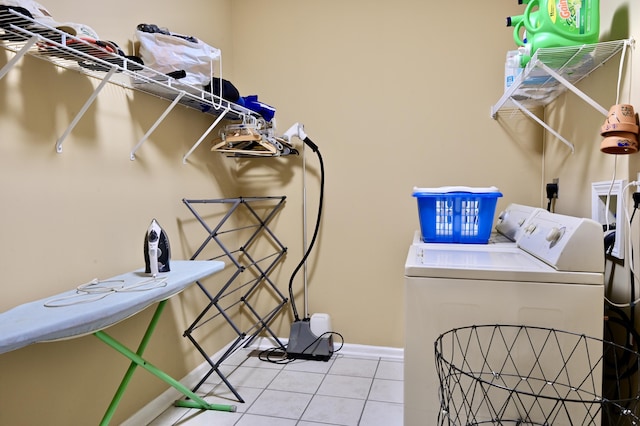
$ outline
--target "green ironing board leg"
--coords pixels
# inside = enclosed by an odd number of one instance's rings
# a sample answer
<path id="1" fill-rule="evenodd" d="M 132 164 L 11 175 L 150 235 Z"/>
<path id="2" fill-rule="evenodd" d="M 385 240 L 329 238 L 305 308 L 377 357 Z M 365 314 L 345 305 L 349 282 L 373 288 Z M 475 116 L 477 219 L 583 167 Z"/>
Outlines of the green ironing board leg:
<path id="1" fill-rule="evenodd" d="M 232 405 L 210 404 L 201 398 L 184 385 L 156 367 L 146 361 L 142 356 L 166 304 L 167 300 L 159 302 L 159 303 L 136 352 L 135 353 L 114 339 L 103 331 L 98 331 L 93 334 L 102 341 L 132 361 L 120 384 L 120 385 L 113 398 L 110 405 L 104 415 L 100 425 L 108 425 L 111 420 L 136 368 L 140 366 L 176 389 L 192 401 L 176 401 L 177 406 L 210 410 L 227 411 L 236 411 L 236 406 Z"/>

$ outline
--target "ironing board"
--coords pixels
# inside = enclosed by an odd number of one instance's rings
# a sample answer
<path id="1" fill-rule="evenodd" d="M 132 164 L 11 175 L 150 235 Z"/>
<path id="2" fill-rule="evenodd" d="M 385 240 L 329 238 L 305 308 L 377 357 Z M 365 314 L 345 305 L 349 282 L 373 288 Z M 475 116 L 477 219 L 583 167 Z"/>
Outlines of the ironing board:
<path id="1" fill-rule="evenodd" d="M 89 334 L 93 335 L 129 359 L 131 363 L 100 424 L 105 425 L 109 423 L 136 368 L 140 366 L 176 389 L 189 399 L 176 401 L 177 406 L 210 410 L 235 411 L 236 407 L 231 405 L 209 404 L 179 382 L 145 360 L 142 356 L 160 317 L 168 299 L 182 291 L 194 283 L 223 269 L 225 264 L 220 261 L 173 261 L 171 263 L 171 272 L 159 274 L 156 280 L 157 285 L 146 285 L 140 287 L 140 283 L 151 282 L 149 274 L 145 274 L 143 269 L 130 272 L 100 281 L 104 283 L 117 283 L 121 291 L 107 292 L 102 298 L 100 293 L 81 294 L 75 289 L 47 298 L 20 305 L 0 314 L 0 354 L 18 349 L 34 343 L 74 338 Z M 155 303 L 159 303 L 136 351 L 131 350 L 108 335 L 103 330 L 140 312 Z"/>

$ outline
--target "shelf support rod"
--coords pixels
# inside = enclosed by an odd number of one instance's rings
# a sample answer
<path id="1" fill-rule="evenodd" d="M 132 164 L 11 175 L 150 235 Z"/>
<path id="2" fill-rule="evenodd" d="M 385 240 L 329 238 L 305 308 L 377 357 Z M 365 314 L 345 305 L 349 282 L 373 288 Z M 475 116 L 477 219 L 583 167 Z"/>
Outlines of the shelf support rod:
<path id="1" fill-rule="evenodd" d="M 135 153 L 141 146 L 150 136 L 155 130 L 164 120 L 167 116 L 179 102 L 185 94 L 185 91 L 180 91 L 179 93 L 173 101 L 145 134 L 132 150 L 130 154 L 130 160 L 135 160 Z"/>
<path id="2" fill-rule="evenodd" d="M 0 69 L 0 80 L 7 74 L 10 69 L 14 67 L 17 62 L 23 57 L 36 42 L 38 38 L 37 36 L 32 36 L 25 44 L 15 55 L 12 59 L 8 61 L 2 69 Z"/>
<path id="3" fill-rule="evenodd" d="M 105 76 L 85 103 L 61 137 L 57 140 L 56 145 L 56 151 L 61 154 L 62 150 L 62 143 L 81 119 L 98 95 L 116 71 L 117 67 L 113 66 Z"/>
<path id="4" fill-rule="evenodd" d="M 575 151 L 574 145 L 552 128 L 549 125 L 534 114 L 522 104 L 513 98 L 510 100 L 523 112 L 543 127 L 551 133 L 565 144 L 570 148 L 572 153 L 576 152 Z"/>
<path id="5" fill-rule="evenodd" d="M 230 106 L 227 106 L 224 110 L 211 125 L 200 138 L 185 155 L 183 158 L 183 164 L 186 164 L 187 159 L 192 153 L 201 143 L 226 115 L 230 110 Z"/>
<path id="6" fill-rule="evenodd" d="M 516 90 L 520 85 L 526 73 L 528 76 L 529 70 L 525 69 L 518 75 L 513 83 L 507 89 L 499 100 L 491 109 L 491 119 L 497 119 L 498 112 L 506 102 L 507 100 L 511 99 Z"/>
<path id="7" fill-rule="evenodd" d="M 538 60 L 535 65 L 542 68 L 547 73 L 552 76 L 558 81 L 570 90 L 595 109 L 606 117 L 608 115 L 608 111 L 583 92 L 576 87 L 554 70 L 542 62 Z"/>

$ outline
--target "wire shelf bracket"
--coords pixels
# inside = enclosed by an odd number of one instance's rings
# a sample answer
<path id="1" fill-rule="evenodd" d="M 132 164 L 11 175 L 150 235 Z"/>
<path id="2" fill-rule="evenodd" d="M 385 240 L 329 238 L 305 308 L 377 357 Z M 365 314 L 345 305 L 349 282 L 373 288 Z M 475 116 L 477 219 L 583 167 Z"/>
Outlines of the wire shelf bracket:
<path id="1" fill-rule="evenodd" d="M 186 164 L 188 158 L 193 152 L 211 132 L 225 117 L 230 110 L 227 106 L 223 111 L 212 124 L 199 139 L 192 147 L 183 157 L 183 164 Z"/>
<path id="2" fill-rule="evenodd" d="M 8 61 L 8 62 L 0 71 L 0 79 L 2 79 L 15 65 L 33 46 L 37 42 L 38 38 L 37 36 L 33 36 L 25 42 L 24 46 L 19 50 L 16 53 L 12 59 Z"/>
<path id="3" fill-rule="evenodd" d="M 130 159 L 135 161 L 135 154 L 141 146 L 156 129 L 179 102 L 186 93 L 182 90 L 178 95 L 158 119 L 145 134 L 132 150 L 130 155 Z"/>
<path id="4" fill-rule="evenodd" d="M 56 153 L 62 153 L 62 144 L 66 138 L 81 119 L 97 97 L 98 95 L 116 71 L 116 67 L 112 67 L 109 71 L 104 77 L 98 86 L 94 90 L 83 106 L 76 115 L 63 134 L 56 142 Z"/>

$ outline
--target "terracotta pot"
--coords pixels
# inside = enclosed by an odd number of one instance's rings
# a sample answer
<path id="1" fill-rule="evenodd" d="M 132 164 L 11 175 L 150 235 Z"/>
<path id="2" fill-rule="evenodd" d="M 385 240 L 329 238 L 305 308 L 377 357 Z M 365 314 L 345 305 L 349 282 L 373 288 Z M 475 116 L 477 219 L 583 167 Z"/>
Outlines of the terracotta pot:
<path id="1" fill-rule="evenodd" d="M 639 138 L 637 133 L 636 132 L 614 131 L 609 131 L 611 132 L 607 132 L 606 137 L 616 137 L 624 139 L 628 139 L 632 140 L 639 141 Z"/>
<path id="2" fill-rule="evenodd" d="M 636 137 L 632 138 L 628 138 L 621 136 L 609 136 L 604 138 L 601 144 L 600 150 L 604 153 L 611 154 L 632 154 L 638 152 L 638 141 Z"/>
<path id="3" fill-rule="evenodd" d="M 601 136 L 609 136 L 613 133 L 618 132 L 627 132 L 632 133 L 637 135 L 639 131 L 639 126 L 635 124 L 623 122 L 619 123 L 609 123 L 608 120 L 601 126 Z"/>
<path id="4" fill-rule="evenodd" d="M 638 134 L 639 129 L 637 116 L 632 105 L 628 104 L 616 104 L 611 107 L 608 115 L 604 123 L 601 127 L 601 136 L 609 136 L 609 132 L 615 131 L 630 132 Z"/>

